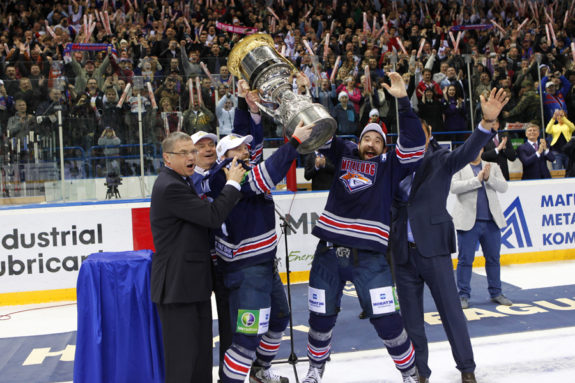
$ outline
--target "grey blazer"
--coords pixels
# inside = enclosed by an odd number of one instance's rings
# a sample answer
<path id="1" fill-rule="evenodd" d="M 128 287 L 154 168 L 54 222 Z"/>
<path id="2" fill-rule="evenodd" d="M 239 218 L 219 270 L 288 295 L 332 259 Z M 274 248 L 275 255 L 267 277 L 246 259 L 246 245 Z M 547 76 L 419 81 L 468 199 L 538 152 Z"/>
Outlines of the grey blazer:
<path id="1" fill-rule="evenodd" d="M 477 190 L 481 187 L 481 183 L 475 175 L 470 165 L 468 164 L 453 176 L 450 192 L 456 194 L 456 201 L 452 213 L 454 226 L 456 230 L 460 230 L 467 231 L 472 229 L 476 220 Z M 497 196 L 497 192 L 506 192 L 508 187 L 507 183 L 498 164 L 494 163 L 490 163 L 491 167 L 489 179 L 485 183 L 487 196 L 489 204 L 489 208 L 495 222 L 500 229 L 506 226 L 506 222 Z M 488 163 L 482 160 L 483 167 Z"/>

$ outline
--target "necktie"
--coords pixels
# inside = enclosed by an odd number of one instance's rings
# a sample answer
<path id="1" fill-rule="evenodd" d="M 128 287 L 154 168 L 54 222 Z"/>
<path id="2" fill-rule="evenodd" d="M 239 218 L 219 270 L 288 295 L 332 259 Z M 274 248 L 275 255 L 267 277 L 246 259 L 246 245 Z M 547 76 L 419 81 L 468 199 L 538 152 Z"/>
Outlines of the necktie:
<path id="1" fill-rule="evenodd" d="M 539 146 L 538 142 L 535 142 L 534 145 L 535 150 L 537 151 L 539 147 Z"/>
<path id="2" fill-rule="evenodd" d="M 499 146 L 499 142 L 500 143 L 496 134 L 493 139 L 493 140 L 495 144 L 495 146 Z"/>

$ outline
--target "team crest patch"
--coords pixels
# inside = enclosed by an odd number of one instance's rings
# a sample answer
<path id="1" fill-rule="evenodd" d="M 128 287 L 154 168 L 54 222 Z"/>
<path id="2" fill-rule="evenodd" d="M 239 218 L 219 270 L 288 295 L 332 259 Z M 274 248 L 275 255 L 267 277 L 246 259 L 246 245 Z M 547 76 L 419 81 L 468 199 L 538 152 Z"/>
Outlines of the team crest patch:
<path id="1" fill-rule="evenodd" d="M 377 162 L 365 161 L 354 159 L 343 158 L 341 164 L 340 175 L 339 180 L 344 184 L 349 193 L 353 193 L 370 187 L 374 184 L 377 171 Z"/>

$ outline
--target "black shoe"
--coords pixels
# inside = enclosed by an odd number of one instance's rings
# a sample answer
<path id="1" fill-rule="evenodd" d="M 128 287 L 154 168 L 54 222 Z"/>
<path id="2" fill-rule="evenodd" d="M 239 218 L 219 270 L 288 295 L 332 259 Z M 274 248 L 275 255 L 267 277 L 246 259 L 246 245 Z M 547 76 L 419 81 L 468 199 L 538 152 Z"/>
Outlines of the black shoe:
<path id="1" fill-rule="evenodd" d="M 362 311 L 359 315 L 359 319 L 367 319 L 368 317 L 366 313 L 364 312 L 366 311 Z"/>
<path id="2" fill-rule="evenodd" d="M 473 372 L 462 372 L 461 377 L 462 375 L 462 383 L 477 383 L 475 376 Z"/>

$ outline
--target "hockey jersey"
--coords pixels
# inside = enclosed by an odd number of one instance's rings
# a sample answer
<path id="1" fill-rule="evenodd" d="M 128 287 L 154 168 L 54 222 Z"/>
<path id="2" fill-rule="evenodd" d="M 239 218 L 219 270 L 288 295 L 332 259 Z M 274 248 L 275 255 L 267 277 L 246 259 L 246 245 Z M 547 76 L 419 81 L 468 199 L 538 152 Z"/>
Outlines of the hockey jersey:
<path id="1" fill-rule="evenodd" d="M 368 160 L 362 160 L 354 143 L 335 137 L 327 149 L 321 150 L 336 166 L 336 175 L 330 189 L 326 205 L 312 232 L 316 236 L 321 239 L 338 245 L 381 252 L 385 252 L 388 244 L 390 219 L 390 210 L 395 192 L 401 180 L 416 169 L 417 164 L 423 157 L 425 149 L 425 136 L 418 117 L 411 108 L 408 97 L 398 99 L 399 115 L 400 137 L 394 151 Z"/>
<path id="2" fill-rule="evenodd" d="M 299 143 L 293 138 L 281 147 L 265 161 L 254 167 L 244 166 L 247 171 L 241 186 L 243 197 L 234 208 L 220 229 L 215 232 L 215 248 L 219 260 L 218 264 L 226 271 L 260 263 L 275 258 L 278 238 L 276 232 L 274 203 L 271 192 L 272 188 L 284 178 L 293 161 L 298 156 L 296 149 Z M 216 198 L 223 188 L 226 182 L 225 172 L 221 169 L 230 163 L 232 159 L 227 159 L 213 167 L 202 187 L 209 197 Z"/>
<path id="3" fill-rule="evenodd" d="M 253 139 L 249 146 L 250 156 L 250 162 L 252 166 L 254 166 L 261 162 L 263 151 L 263 128 L 261 122 L 261 117 L 257 116 L 260 120 L 256 123 L 248 110 L 247 104 L 244 97 L 238 97 L 238 106 L 234 115 L 234 124 L 232 132 L 241 136 L 252 135 Z"/>

